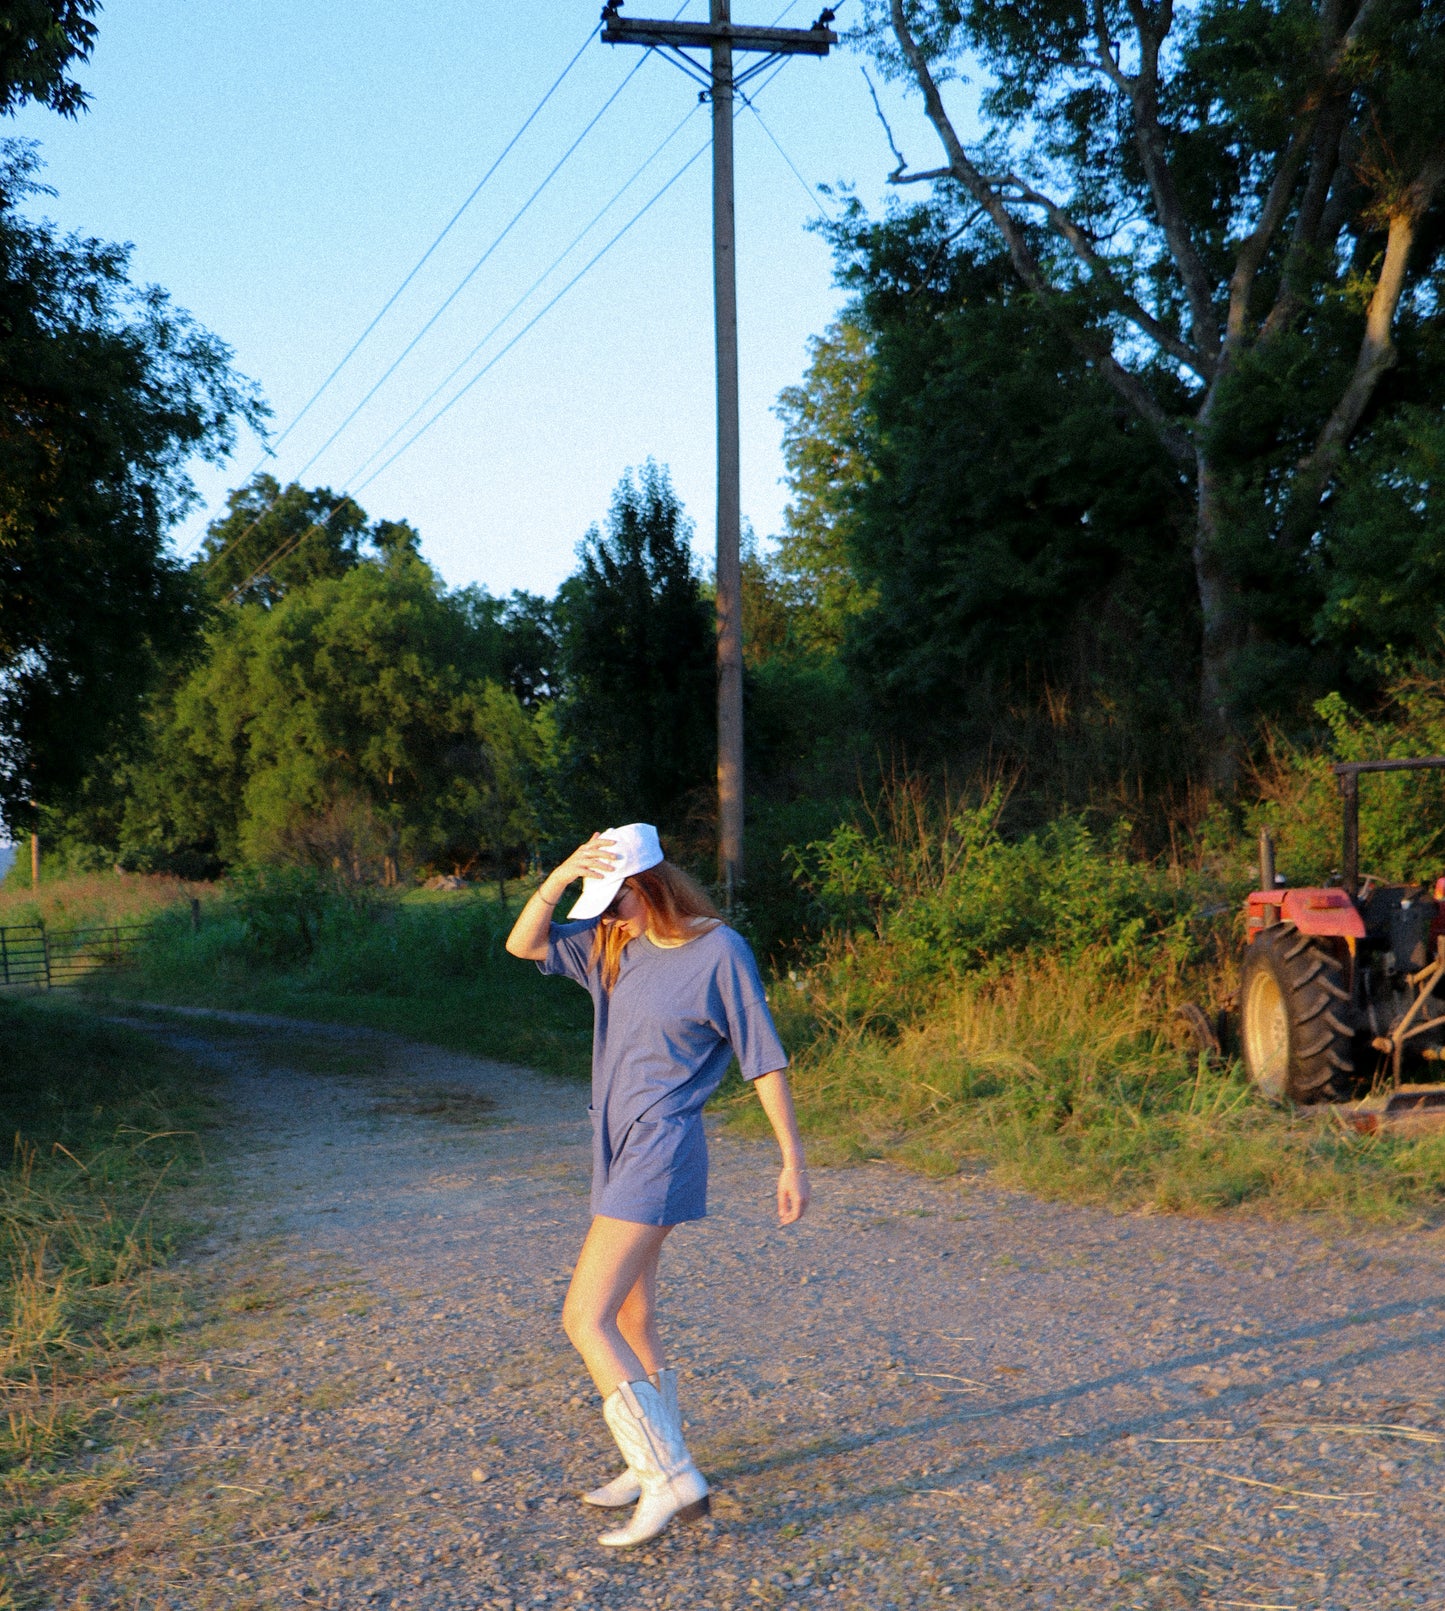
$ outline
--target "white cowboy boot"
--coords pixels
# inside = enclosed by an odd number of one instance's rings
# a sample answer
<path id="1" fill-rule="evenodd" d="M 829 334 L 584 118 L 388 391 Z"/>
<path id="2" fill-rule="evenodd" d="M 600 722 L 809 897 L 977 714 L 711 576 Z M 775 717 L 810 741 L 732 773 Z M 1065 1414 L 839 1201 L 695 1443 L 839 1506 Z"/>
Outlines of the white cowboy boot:
<path id="1" fill-rule="evenodd" d="M 635 1503 L 641 1496 L 641 1484 L 631 1469 L 625 1469 L 618 1476 L 602 1486 L 583 1494 L 581 1498 L 584 1503 L 600 1508 L 621 1508 Z M 672 1419 L 680 1425 L 677 1390 L 677 1375 L 675 1369 L 664 1368 L 650 1374 L 649 1379 L 658 1389 Z"/>
<path id="2" fill-rule="evenodd" d="M 642 1494 L 628 1526 L 602 1534 L 598 1542 L 608 1548 L 624 1548 L 643 1543 L 659 1535 L 674 1517 L 691 1520 L 709 1513 L 708 1486 L 689 1454 L 678 1423 L 657 1388 L 646 1380 L 621 1384 L 602 1404 L 606 1421 L 628 1465 L 639 1481 Z"/>

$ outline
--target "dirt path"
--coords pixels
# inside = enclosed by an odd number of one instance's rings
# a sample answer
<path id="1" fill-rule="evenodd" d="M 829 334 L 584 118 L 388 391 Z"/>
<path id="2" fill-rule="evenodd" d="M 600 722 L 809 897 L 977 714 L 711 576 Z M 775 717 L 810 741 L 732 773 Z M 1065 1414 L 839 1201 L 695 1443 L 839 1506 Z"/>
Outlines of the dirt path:
<path id="1" fill-rule="evenodd" d="M 226 1074 L 236 1209 L 196 1262 L 223 1311 L 132 1387 L 163 1406 L 139 1487 L 49 1560 L 44 1593 L 55 1607 L 425 1608 L 846 1606 L 1387 1608 L 1445 1605 L 1445 1527 L 1438 1496 L 1445 1445 L 1445 1271 L 1438 1234 L 1331 1244 L 1297 1228 L 1131 1217 L 1046 1205 L 973 1181 L 930 1183 L 881 1165 L 818 1173 L 810 1218 L 786 1234 L 770 1221 L 771 1151 L 725 1135 L 713 1137 L 713 1219 L 678 1232 L 664 1257 L 666 1321 L 695 1452 L 716 1488 L 715 1518 L 620 1559 L 594 1546 L 599 1521 L 572 1496 L 616 1467 L 597 1402 L 556 1325 L 568 1270 L 587 1220 L 584 1094 L 577 1087 L 376 1035 L 196 1017 L 160 1030 Z"/>

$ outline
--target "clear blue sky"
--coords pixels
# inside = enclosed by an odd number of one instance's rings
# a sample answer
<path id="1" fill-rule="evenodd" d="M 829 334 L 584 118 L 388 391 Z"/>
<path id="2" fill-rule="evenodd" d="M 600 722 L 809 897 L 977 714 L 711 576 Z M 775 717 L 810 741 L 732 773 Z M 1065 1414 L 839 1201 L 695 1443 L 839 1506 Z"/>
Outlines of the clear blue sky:
<path id="1" fill-rule="evenodd" d="M 14 131 L 40 140 L 54 196 L 36 206 L 63 226 L 134 244 L 134 276 L 158 283 L 234 349 L 237 366 L 262 386 L 279 432 L 344 353 L 499 153 L 597 22 L 598 0 L 530 7 L 464 0 L 405 6 L 390 0 L 111 0 L 92 62 L 80 71 L 92 108 L 74 124 L 29 108 Z M 714 483 L 710 166 L 705 152 L 642 221 L 422 439 L 357 496 L 370 515 L 411 519 L 446 581 L 550 592 L 572 568 L 577 540 L 602 515 L 621 472 L 650 455 L 669 465 L 704 552 L 712 547 Z M 358 469 L 508 308 L 697 100 L 696 87 L 657 54 L 596 42 L 383 323 L 280 449 L 271 469 L 282 479 L 354 489 Z M 736 122 L 744 512 L 762 537 L 778 531 L 785 502 L 776 394 L 804 373 L 808 341 L 839 309 L 826 243 L 808 231 L 809 195 L 747 110 Z M 869 206 L 880 202 L 892 161 L 860 71 L 860 57 L 845 48 L 824 61 L 795 57 L 758 97 L 758 111 L 808 184 L 852 182 Z M 698 106 L 689 123 L 560 269 L 458 378 L 458 385 L 505 342 L 708 137 L 708 111 Z M 417 332 L 631 70 L 638 72 L 542 196 L 363 412 L 309 468 L 302 468 Z M 249 432 L 224 471 L 195 467 L 205 505 L 176 535 L 183 551 L 262 454 Z M 917 106 L 873 73 L 896 133 L 916 166 L 934 166 L 938 147 Z M 785 0 L 734 0 L 735 21 L 773 22 Z M 631 15 L 673 15 L 678 0 L 629 0 Z M 791 6 L 787 24 L 809 25 L 821 0 Z M 840 8 L 840 24 L 857 21 L 857 0 Z"/>

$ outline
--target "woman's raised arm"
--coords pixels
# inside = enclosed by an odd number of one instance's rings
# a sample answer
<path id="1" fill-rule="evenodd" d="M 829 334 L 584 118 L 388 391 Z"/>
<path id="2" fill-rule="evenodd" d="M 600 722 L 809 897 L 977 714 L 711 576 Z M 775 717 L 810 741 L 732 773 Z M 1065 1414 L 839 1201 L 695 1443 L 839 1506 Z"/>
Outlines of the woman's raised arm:
<path id="1" fill-rule="evenodd" d="M 505 943 L 508 953 L 521 959 L 541 961 L 546 958 L 552 913 L 571 883 L 579 877 L 605 878 L 612 873 L 617 858 L 609 849 L 613 841 L 594 833 L 591 838 L 544 878 L 523 907 Z"/>

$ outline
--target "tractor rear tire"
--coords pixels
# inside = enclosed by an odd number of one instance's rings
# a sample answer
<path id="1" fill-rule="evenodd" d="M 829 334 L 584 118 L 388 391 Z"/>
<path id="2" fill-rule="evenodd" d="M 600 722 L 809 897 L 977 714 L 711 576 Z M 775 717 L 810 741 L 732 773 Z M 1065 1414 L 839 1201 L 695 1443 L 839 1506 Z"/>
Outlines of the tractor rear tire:
<path id="1" fill-rule="evenodd" d="M 1339 961 L 1322 943 L 1299 933 L 1293 923 L 1281 922 L 1261 931 L 1247 949 L 1242 968 L 1240 1015 L 1242 1053 L 1247 1073 L 1258 1090 L 1272 1101 L 1304 1104 L 1337 1099 L 1348 1094 L 1354 1077 L 1353 1032 L 1343 1018 L 1349 1000 Z"/>

